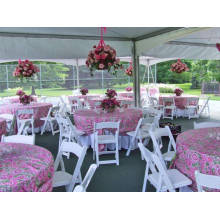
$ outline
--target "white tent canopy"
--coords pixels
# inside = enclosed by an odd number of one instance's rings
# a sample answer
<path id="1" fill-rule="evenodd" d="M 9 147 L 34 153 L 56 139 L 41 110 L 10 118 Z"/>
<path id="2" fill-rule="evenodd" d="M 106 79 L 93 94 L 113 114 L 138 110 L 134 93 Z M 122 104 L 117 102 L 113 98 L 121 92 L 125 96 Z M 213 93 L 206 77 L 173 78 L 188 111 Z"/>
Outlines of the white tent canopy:
<path id="1" fill-rule="evenodd" d="M 162 27 L 109 27 L 104 37 L 105 42 L 116 49 L 118 57 L 128 57 L 123 59 L 132 60 L 134 71 L 134 82 L 135 102 L 138 106 L 140 102 L 140 88 L 139 63 L 150 65 L 154 63 L 177 58 L 196 59 L 220 59 L 220 54 L 214 45 L 219 42 L 220 32 L 220 28 L 201 28 L 192 27 L 188 28 Z M 42 60 L 63 62 L 73 65 L 84 65 L 87 56 L 93 45 L 97 45 L 100 38 L 100 30 L 96 27 L 70 27 L 44 28 L 40 27 L 28 28 L 0 28 L 0 60 L 8 61 L 21 59 Z"/>

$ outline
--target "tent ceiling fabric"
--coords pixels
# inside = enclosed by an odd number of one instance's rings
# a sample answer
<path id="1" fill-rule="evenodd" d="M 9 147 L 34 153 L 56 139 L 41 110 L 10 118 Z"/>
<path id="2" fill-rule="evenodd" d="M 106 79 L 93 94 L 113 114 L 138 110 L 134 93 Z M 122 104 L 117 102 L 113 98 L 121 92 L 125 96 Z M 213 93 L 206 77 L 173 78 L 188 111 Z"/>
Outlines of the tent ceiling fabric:
<path id="1" fill-rule="evenodd" d="M 208 29 L 202 30 L 188 35 L 181 38 L 174 40 L 176 41 L 171 41 L 153 48 L 143 53 L 143 54 L 147 56 L 151 56 L 161 58 L 168 58 L 177 57 L 183 59 L 206 59 L 219 60 L 220 58 L 220 53 L 217 49 L 215 45 L 216 43 L 220 43 L 220 28 L 210 28 Z"/>
<path id="2" fill-rule="evenodd" d="M 220 54 L 215 47 L 215 43 L 220 42 L 220 28 L 180 28 L 158 27 L 108 27 L 107 32 L 104 36 L 105 41 L 117 50 L 117 56 L 122 57 L 131 56 L 132 40 L 136 40 L 138 55 L 166 59 L 182 58 L 193 59 L 220 59 Z M 86 58 L 93 45 L 97 44 L 100 37 L 99 35 L 100 30 L 96 27 L 35 27 L 31 28 L 19 27 L 12 28 L 2 27 L 0 30 L 0 60 L 22 59 L 26 58 L 36 60 L 44 59 L 47 60 L 64 60 L 80 58 Z"/>

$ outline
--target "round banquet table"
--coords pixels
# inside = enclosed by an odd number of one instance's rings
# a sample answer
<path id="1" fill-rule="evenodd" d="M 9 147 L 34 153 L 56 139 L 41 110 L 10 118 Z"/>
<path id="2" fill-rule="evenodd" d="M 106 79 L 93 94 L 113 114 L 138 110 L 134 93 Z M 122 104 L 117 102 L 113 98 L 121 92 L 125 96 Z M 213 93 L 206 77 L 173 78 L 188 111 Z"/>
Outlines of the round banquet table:
<path id="1" fill-rule="evenodd" d="M 176 107 L 180 109 L 185 109 L 186 105 L 187 107 L 187 102 L 188 98 L 194 97 L 198 97 L 196 96 L 189 96 L 185 95 L 187 96 L 160 96 L 159 99 L 159 104 L 162 105 L 163 105 L 163 97 L 173 97 L 175 102 Z"/>
<path id="2" fill-rule="evenodd" d="M 6 130 L 7 126 L 6 120 L 2 118 L 0 118 L 0 141 L 2 136 L 2 135 L 6 134 Z"/>
<path id="3" fill-rule="evenodd" d="M 33 145 L 26 144 L 10 143 L 0 143 L 0 191 L 7 192 L 43 192 L 52 191 L 52 183 L 54 172 L 54 163 L 52 155 L 49 151 L 41 147 Z"/>
<path id="4" fill-rule="evenodd" d="M 118 110 L 113 111 L 115 112 L 109 113 L 105 113 L 101 110 L 98 114 L 96 111 L 89 109 L 88 111 L 87 109 L 83 110 L 79 110 L 74 113 L 74 121 L 77 128 L 78 129 L 84 131 L 86 135 L 85 136 L 83 140 L 81 140 L 83 144 L 89 145 L 93 145 L 93 139 L 92 134 L 93 136 L 94 123 L 111 121 L 115 121 L 115 122 L 120 120 L 119 141 L 119 149 L 123 148 L 127 149 L 130 143 L 129 137 L 126 134 L 126 132 L 133 131 L 135 130 L 139 120 L 142 116 L 143 115 L 142 110 L 138 109 L 130 108 L 132 109 L 123 109 L 123 113 Z"/>
<path id="5" fill-rule="evenodd" d="M 190 178 L 193 182 L 192 187 L 193 190 L 197 190 L 196 185 L 194 173 L 195 173 L 195 170 L 199 170 L 201 173 L 220 176 L 220 128 L 201 128 L 203 129 L 189 130 L 178 135 L 176 143 L 177 149 L 177 156 L 174 165 L 175 167 Z"/>
<path id="6" fill-rule="evenodd" d="M 40 118 L 48 116 L 47 115 L 49 110 L 52 105 L 51 103 L 37 103 L 33 102 L 27 105 L 25 105 L 18 103 L 8 104 L 4 104 L 0 106 L 0 114 L 15 114 L 18 109 L 33 109 L 34 111 L 34 126 L 35 128 L 39 128 L 43 125 L 43 121 L 40 120 Z"/>

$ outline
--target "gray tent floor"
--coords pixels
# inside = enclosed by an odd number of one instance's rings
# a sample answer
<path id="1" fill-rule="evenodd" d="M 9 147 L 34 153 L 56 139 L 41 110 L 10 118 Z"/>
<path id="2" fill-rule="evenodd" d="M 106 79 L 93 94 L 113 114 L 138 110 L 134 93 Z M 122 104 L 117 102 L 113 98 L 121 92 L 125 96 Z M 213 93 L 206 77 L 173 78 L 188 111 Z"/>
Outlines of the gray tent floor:
<path id="1" fill-rule="evenodd" d="M 142 189 L 145 167 L 146 163 L 141 158 L 139 149 L 137 149 L 132 151 L 129 157 L 125 156 L 126 151 L 121 149 L 120 154 L 120 166 L 113 164 L 102 165 L 98 167 L 92 180 L 87 190 L 89 192 L 140 192 Z M 36 134 L 36 145 L 43 147 L 50 151 L 55 159 L 57 154 L 59 134 L 57 134 L 54 136 L 50 133 L 46 133 L 43 135 Z M 216 114 L 210 118 L 206 118 L 194 119 L 189 120 L 186 118 L 179 118 L 172 120 L 161 120 L 161 122 L 165 121 L 169 121 L 182 126 L 182 132 L 193 128 L 193 122 L 214 121 L 220 121 L 220 115 Z M 84 177 L 90 165 L 95 162 L 92 158 L 92 152 L 91 148 L 88 150 L 81 169 L 82 177 Z M 69 159 L 65 159 L 66 170 L 72 174 L 75 166 L 76 160 L 72 155 Z M 58 192 L 65 192 L 65 187 L 58 187 L 53 189 L 53 191 Z M 155 191 L 154 187 L 148 184 L 147 189 L 148 192 L 152 192 Z M 150 141 L 147 147 L 152 151 L 152 145 Z M 114 155 L 107 155 L 107 157 L 114 157 Z"/>

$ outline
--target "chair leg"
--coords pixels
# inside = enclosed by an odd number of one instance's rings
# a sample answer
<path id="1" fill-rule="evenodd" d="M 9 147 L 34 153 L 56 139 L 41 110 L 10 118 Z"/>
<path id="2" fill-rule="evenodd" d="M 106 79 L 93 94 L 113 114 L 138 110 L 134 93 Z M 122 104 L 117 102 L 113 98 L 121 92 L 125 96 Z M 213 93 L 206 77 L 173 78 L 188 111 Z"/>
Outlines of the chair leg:
<path id="1" fill-rule="evenodd" d="M 116 143 L 116 155 L 115 153 L 116 160 L 116 164 L 119 165 L 119 152 L 118 143 Z"/>
<path id="2" fill-rule="evenodd" d="M 144 179 L 142 190 L 142 192 L 146 192 L 147 184 L 148 175 L 148 171 L 147 167 L 146 167 Z"/>
<path id="3" fill-rule="evenodd" d="M 134 144 L 134 141 L 132 137 L 128 148 L 128 149 L 126 153 L 126 156 L 129 156 L 131 151 L 131 149 Z"/>
<path id="4" fill-rule="evenodd" d="M 46 127 L 47 121 L 48 120 L 45 120 L 41 133 L 42 136 L 44 132 Z"/>
<path id="5" fill-rule="evenodd" d="M 52 134 L 54 137 L 55 132 L 54 134 L 53 124 L 52 121 L 49 121 L 50 126 L 51 128 Z"/>
<path id="6" fill-rule="evenodd" d="M 99 151 L 98 146 L 95 146 L 96 159 L 96 163 L 99 168 Z"/>

